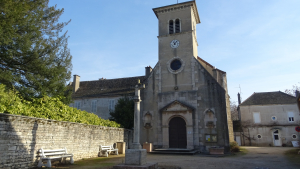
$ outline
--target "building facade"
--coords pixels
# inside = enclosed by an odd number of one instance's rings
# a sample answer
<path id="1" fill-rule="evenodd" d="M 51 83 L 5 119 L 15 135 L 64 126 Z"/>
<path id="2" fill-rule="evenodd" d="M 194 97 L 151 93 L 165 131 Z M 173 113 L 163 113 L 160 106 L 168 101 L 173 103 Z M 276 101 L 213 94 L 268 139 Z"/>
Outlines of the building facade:
<path id="1" fill-rule="evenodd" d="M 92 109 L 92 101 L 95 100 L 97 109 L 100 107 L 98 114 L 101 118 L 101 113 L 108 113 L 110 99 L 116 100 L 126 94 L 134 93 L 134 86 L 139 78 L 145 85 L 145 89 L 141 90 L 141 132 L 140 143 L 149 142 L 153 143 L 154 148 L 183 148 L 192 149 L 196 148 L 205 151 L 212 146 L 222 146 L 229 150 L 229 141 L 233 141 L 233 133 L 228 94 L 226 72 L 217 69 L 199 57 L 197 50 L 198 43 L 196 33 L 196 25 L 200 23 L 197 7 L 195 1 L 186 2 L 152 9 L 159 21 L 159 29 L 158 42 L 159 48 L 158 61 L 154 68 L 146 67 L 144 76 L 128 78 L 122 78 L 123 82 L 119 86 L 112 83 L 119 81 L 121 79 L 102 80 L 87 82 L 75 82 L 78 76 L 74 76 L 73 88 L 75 92 L 73 96 L 75 102 L 72 106 L 76 106 L 76 102 L 80 102 L 87 105 L 87 107 L 81 106 L 80 108 L 88 111 Z M 79 88 L 76 88 L 76 84 L 79 84 Z M 113 92 L 105 92 L 110 90 Z"/>
<path id="2" fill-rule="evenodd" d="M 287 94 L 279 91 L 280 92 L 274 92 L 254 93 L 247 99 L 239 105 L 241 116 L 241 122 L 240 120 L 242 131 L 240 132 L 235 132 L 235 136 L 237 141 L 242 145 L 251 146 L 292 146 L 292 141 L 299 141 L 299 135 L 295 128 L 300 125 L 300 117 L 296 97 Z"/>

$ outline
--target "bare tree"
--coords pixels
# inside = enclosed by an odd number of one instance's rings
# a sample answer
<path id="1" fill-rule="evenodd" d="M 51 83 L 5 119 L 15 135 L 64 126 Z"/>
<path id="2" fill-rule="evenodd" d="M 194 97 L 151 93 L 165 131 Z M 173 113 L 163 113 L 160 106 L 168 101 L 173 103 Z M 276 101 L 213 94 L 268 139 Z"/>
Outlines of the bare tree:
<path id="1" fill-rule="evenodd" d="M 237 108 L 238 108 L 237 102 L 235 101 L 230 100 L 230 105 L 231 117 L 233 121 L 235 120 L 239 120 L 238 112 Z"/>
<path id="2" fill-rule="evenodd" d="M 296 85 L 293 85 L 292 89 L 286 89 L 285 92 L 286 93 L 292 96 L 296 96 L 297 98 L 296 93 L 296 91 L 300 91 L 300 81 L 299 83 L 298 81 L 299 85 L 295 84 Z"/>

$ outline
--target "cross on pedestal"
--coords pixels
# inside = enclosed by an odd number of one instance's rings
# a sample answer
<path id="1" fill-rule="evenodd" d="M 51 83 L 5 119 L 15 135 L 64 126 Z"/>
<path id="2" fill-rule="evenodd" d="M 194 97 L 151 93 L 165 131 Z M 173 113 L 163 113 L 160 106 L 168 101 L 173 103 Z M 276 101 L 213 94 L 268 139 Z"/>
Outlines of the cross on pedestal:
<path id="1" fill-rule="evenodd" d="M 145 85 L 140 83 L 140 80 L 138 80 L 138 83 L 135 87 L 135 95 L 133 99 L 135 103 L 134 114 L 134 136 L 133 143 L 131 149 L 127 149 L 125 152 L 125 166 L 122 167 L 125 167 L 129 165 L 141 166 L 146 165 L 146 157 L 147 153 L 145 149 L 142 149 L 142 148 L 139 141 L 140 139 L 140 101 L 141 103 L 140 94 L 140 90 L 145 88 Z"/>
<path id="2" fill-rule="evenodd" d="M 139 141 L 140 139 L 140 103 L 142 100 L 140 98 L 140 90 L 145 88 L 145 84 L 141 84 L 139 79 L 138 78 L 138 83 L 135 87 L 135 95 L 133 99 L 135 103 L 134 110 L 134 133 L 133 148 L 131 149 L 142 149 L 142 148 Z"/>

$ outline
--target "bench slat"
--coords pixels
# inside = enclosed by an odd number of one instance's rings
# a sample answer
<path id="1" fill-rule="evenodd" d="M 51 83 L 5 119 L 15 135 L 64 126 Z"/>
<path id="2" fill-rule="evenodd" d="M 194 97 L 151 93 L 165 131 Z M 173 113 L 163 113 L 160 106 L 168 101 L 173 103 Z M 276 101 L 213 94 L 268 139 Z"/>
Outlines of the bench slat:
<path id="1" fill-rule="evenodd" d="M 72 157 L 74 155 L 63 155 L 65 156 L 52 157 L 46 157 L 41 159 L 46 160 L 51 159 L 49 160 L 53 159 L 56 159 L 68 157 Z"/>
<path id="2" fill-rule="evenodd" d="M 43 149 L 44 153 L 51 152 L 64 151 L 66 150 L 64 149 L 58 149 L 54 150 L 44 150 Z M 40 148 L 39 153 L 41 153 L 42 152 Z"/>
<path id="3" fill-rule="evenodd" d="M 62 153 L 44 153 L 45 156 L 49 156 L 60 155 L 65 155 L 67 153 L 64 152 Z M 40 154 L 39 156 L 44 156 Z"/>

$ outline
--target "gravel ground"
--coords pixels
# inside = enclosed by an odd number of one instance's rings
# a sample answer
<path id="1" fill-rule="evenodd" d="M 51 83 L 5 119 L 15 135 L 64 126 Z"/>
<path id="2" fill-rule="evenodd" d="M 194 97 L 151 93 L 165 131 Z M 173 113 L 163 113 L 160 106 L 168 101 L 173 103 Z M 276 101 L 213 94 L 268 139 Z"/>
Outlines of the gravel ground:
<path id="1" fill-rule="evenodd" d="M 245 155 L 238 155 L 219 157 L 215 157 L 200 155 L 189 156 L 175 155 L 161 155 L 147 154 L 147 162 L 158 162 L 159 165 L 174 166 L 178 166 L 184 169 L 300 169 L 300 163 L 296 164 L 289 162 L 287 158 L 284 156 L 284 152 L 288 150 L 293 149 L 292 147 L 245 147 L 249 152 Z"/>
<path id="2" fill-rule="evenodd" d="M 160 168 L 161 169 L 227 169 L 300 169 L 300 160 L 295 162 L 291 162 L 283 153 L 294 148 L 290 147 L 242 147 L 248 150 L 247 154 L 241 155 L 242 154 L 234 155 L 226 155 L 222 157 L 216 157 L 208 155 L 203 155 L 199 154 L 195 155 L 169 155 L 147 154 L 147 163 L 157 162 Z M 75 165 L 57 165 L 52 168 L 71 169 L 108 169 L 117 164 L 124 163 L 125 159 L 125 155 L 114 156 L 116 155 L 109 155 L 109 157 L 104 157 L 75 161 Z"/>

